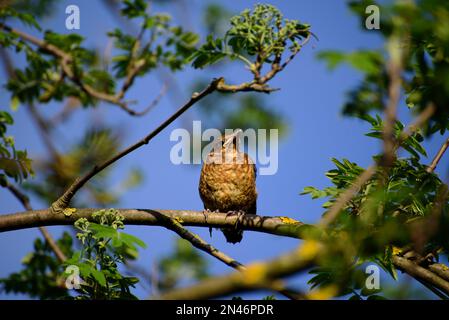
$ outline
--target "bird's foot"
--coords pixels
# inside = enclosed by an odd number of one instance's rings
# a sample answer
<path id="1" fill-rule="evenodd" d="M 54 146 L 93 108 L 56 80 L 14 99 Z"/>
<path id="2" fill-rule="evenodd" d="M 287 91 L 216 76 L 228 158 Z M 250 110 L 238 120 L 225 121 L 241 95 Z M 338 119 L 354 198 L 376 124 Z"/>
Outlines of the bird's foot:
<path id="1" fill-rule="evenodd" d="M 237 218 L 235 223 L 234 226 L 237 229 L 241 222 L 243 218 L 246 213 L 244 211 L 240 210 L 236 210 L 234 211 L 228 211 L 227 215 L 226 213 L 226 218 L 230 216 L 234 216 L 237 215 Z"/>
<path id="2" fill-rule="evenodd" d="M 214 212 L 219 212 L 219 210 L 212 211 L 208 209 L 204 209 L 203 212 L 203 214 L 205 219 L 206 225 L 208 222 L 208 214 Z M 209 232 L 211 239 L 212 237 L 212 227 L 209 227 Z"/>

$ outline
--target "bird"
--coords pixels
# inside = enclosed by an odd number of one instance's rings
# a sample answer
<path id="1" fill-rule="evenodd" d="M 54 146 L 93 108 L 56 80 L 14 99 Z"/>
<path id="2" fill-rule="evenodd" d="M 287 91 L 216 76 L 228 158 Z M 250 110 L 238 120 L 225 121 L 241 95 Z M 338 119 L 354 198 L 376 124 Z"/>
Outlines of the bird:
<path id="1" fill-rule="evenodd" d="M 256 170 L 256 166 L 251 158 L 246 153 L 239 151 L 238 144 L 239 135 L 242 131 L 239 129 L 230 134 L 223 135 L 218 140 L 218 144 L 207 156 L 202 166 L 199 183 L 199 193 L 205 209 L 207 213 L 212 211 L 239 215 L 237 221 L 239 221 L 241 216 L 247 214 L 256 214 L 257 209 Z M 234 244 L 240 242 L 243 237 L 243 230 L 237 228 L 237 223 L 235 229 L 225 228 L 221 229 L 227 241 Z"/>

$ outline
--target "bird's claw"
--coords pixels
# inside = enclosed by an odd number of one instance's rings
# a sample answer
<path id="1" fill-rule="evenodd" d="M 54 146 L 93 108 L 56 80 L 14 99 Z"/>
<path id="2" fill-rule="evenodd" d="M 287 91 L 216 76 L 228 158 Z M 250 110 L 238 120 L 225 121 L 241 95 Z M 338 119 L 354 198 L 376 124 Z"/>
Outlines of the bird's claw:
<path id="1" fill-rule="evenodd" d="M 206 208 L 206 209 L 203 210 L 203 214 L 205 219 L 206 224 L 208 224 L 208 213 L 217 212 L 219 212 L 219 210 L 211 211 L 211 210 Z M 209 232 L 211 239 L 212 237 L 212 227 L 209 227 Z"/>
<path id="2" fill-rule="evenodd" d="M 230 216 L 238 215 L 235 223 L 234 226 L 237 229 L 240 224 L 242 219 L 246 213 L 244 211 L 240 210 L 236 210 L 234 211 L 228 211 L 227 215 L 226 213 L 226 218 Z"/>

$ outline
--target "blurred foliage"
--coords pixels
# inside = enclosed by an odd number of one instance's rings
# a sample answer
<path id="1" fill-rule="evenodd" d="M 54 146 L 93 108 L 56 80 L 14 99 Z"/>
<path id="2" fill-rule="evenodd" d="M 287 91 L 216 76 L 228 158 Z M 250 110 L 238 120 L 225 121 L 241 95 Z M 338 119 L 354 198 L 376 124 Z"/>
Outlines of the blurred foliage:
<path id="1" fill-rule="evenodd" d="M 229 21 L 232 16 L 231 12 L 223 6 L 217 3 L 211 3 L 206 6 L 204 13 L 204 18 L 203 18 L 205 29 L 206 27 L 207 34 L 216 34 L 220 35 L 225 33 L 229 26 Z"/>
<path id="2" fill-rule="evenodd" d="M 387 39 L 401 37 L 401 46 L 404 53 L 403 62 L 402 86 L 406 94 L 406 101 L 408 106 L 415 115 L 421 112 L 429 103 L 433 103 L 437 109 L 430 123 L 426 128 L 425 133 L 431 134 L 437 131 L 444 133 L 448 128 L 449 109 L 447 105 L 447 98 L 449 94 L 449 81 L 447 75 L 449 71 L 449 31 L 449 5 L 448 1 L 435 0 L 399 1 L 382 5 L 376 1 L 361 0 L 350 2 L 350 8 L 359 16 L 362 26 L 366 17 L 365 8 L 369 5 L 377 5 L 380 9 L 380 23 L 381 27 L 378 32 Z M 346 115 L 364 115 L 374 110 L 381 110 L 388 93 L 388 76 L 386 55 L 381 52 L 363 50 L 349 53 L 345 53 L 334 51 L 321 52 L 318 57 L 326 61 L 329 67 L 333 68 L 342 63 L 346 62 L 364 73 L 364 78 L 360 85 L 349 93 L 349 98 L 343 110 Z"/>
<path id="3" fill-rule="evenodd" d="M 24 179 L 33 174 L 33 170 L 31 166 L 32 160 L 28 158 L 26 151 L 16 150 L 15 146 L 14 137 L 6 135 L 7 127 L 13 125 L 14 121 L 11 115 L 5 111 L 0 111 L 0 186 L 6 186 L 7 182 L 7 177 L 13 178 L 16 182 L 20 182 Z"/>
<path id="4" fill-rule="evenodd" d="M 167 290 L 172 289 L 188 281 L 203 279 L 209 275 L 207 270 L 208 266 L 207 262 L 203 257 L 187 240 L 181 239 L 176 239 L 173 251 L 169 254 L 163 257 L 158 263 L 158 288 L 162 290 Z"/>
<path id="5" fill-rule="evenodd" d="M 179 70 L 188 62 L 188 58 L 194 51 L 199 36 L 191 32 L 185 32 L 181 27 L 171 25 L 170 16 L 163 14 L 157 14 L 151 15 L 147 13 L 147 2 L 142 0 L 124 0 L 121 13 L 126 19 L 139 21 L 140 32 L 137 37 L 116 29 L 107 34 L 114 40 L 114 47 L 119 53 L 112 57 L 114 74 L 98 67 L 99 60 L 94 51 L 83 47 L 84 38 L 76 33 L 64 34 L 47 31 L 44 36 L 44 40 L 71 54 L 71 66 L 76 80 L 72 81 L 63 76 L 59 59 L 43 50 L 35 49 L 27 43 L 18 39 L 14 34 L 0 30 L 0 46 L 7 48 L 14 48 L 18 53 L 24 51 L 27 62 L 26 67 L 22 70 L 15 70 L 16 76 L 8 81 L 7 88 L 13 97 L 22 102 L 30 102 L 36 100 L 41 103 L 47 103 L 52 100 L 59 101 L 69 97 L 78 98 L 84 106 L 97 105 L 97 100 L 80 88 L 80 82 L 104 94 L 114 95 L 118 80 L 130 76 L 137 69 L 136 77 L 144 76 L 150 71 L 162 65 L 168 66 L 172 71 Z M 10 7 L 0 8 L 0 19 L 16 19 L 39 30 L 39 25 L 32 14 L 19 12 Z"/>
<path id="6" fill-rule="evenodd" d="M 64 269 L 63 266 L 55 256 L 51 248 L 44 240 L 37 238 L 34 242 L 33 251 L 26 255 L 22 260 L 23 270 L 11 274 L 6 278 L 0 278 L 0 291 L 7 293 L 24 294 L 33 298 L 46 299 L 57 299 L 70 297 L 65 285 L 65 280 L 62 275 Z M 73 252 L 72 236 L 68 232 L 64 232 L 61 237 L 56 242 L 63 253 L 67 256 L 71 256 Z"/>
<path id="7" fill-rule="evenodd" d="M 213 97 L 209 97 L 200 102 L 199 106 L 199 110 L 205 118 L 207 126 L 222 130 L 226 128 L 240 128 L 244 130 L 251 128 L 256 130 L 259 129 L 278 129 L 281 137 L 285 135 L 288 129 L 286 119 L 278 112 L 276 112 L 275 107 L 267 105 L 267 99 L 262 98 L 256 94 L 248 94 L 235 98 L 228 98 L 226 94 L 218 94 Z"/>
<path id="8" fill-rule="evenodd" d="M 427 152 L 421 143 L 440 131 L 442 135 L 449 127 L 449 63 L 449 46 L 448 29 L 449 5 L 447 1 L 430 0 L 410 1 L 399 1 L 382 6 L 375 1 L 350 1 L 350 8 L 359 16 L 362 26 L 366 18 L 365 7 L 374 4 L 380 7 L 381 17 L 379 34 L 385 38 L 386 48 L 377 50 L 363 50 L 347 53 L 336 51 L 323 51 L 318 54 L 318 58 L 324 60 L 331 70 L 344 62 L 364 74 L 361 84 L 349 92 L 343 110 L 344 115 L 358 117 L 369 124 L 371 128 L 367 136 L 382 140 L 385 125 L 378 112 L 384 110 L 390 94 L 391 59 L 399 59 L 402 69 L 400 73 L 402 89 L 406 96 L 399 106 L 418 116 L 430 103 L 436 107 L 436 111 L 427 125 L 402 141 L 405 125 L 398 120 L 394 123 L 393 132 L 394 138 L 408 154 L 399 157 L 388 167 L 382 167 L 384 153 L 373 155 L 374 162 L 379 165 L 375 175 L 365 183 L 351 200 L 347 203 L 324 239 L 326 248 L 319 268 L 312 271 L 313 277 L 309 282 L 312 287 L 337 284 L 340 289 L 339 295 L 350 295 L 350 299 L 380 299 L 384 295 L 380 292 L 366 292 L 359 278 L 367 279 L 360 268 L 367 262 L 376 263 L 397 280 L 397 272 L 392 260 L 393 256 L 412 249 L 422 255 L 432 253 L 436 260 L 449 250 L 447 235 L 449 204 L 446 184 L 422 162 L 422 157 L 427 158 Z M 315 199 L 326 199 L 323 206 L 326 210 L 332 206 L 340 195 L 351 186 L 364 169 L 356 163 L 346 159 L 333 159 L 336 168 L 325 173 L 333 185 L 325 188 L 306 187 L 301 194 L 309 194 Z M 435 221 L 431 228 L 430 221 Z"/>
<path id="9" fill-rule="evenodd" d="M 24 187 L 48 203 L 54 201 L 55 194 L 62 194 L 66 187 L 78 177 L 83 174 L 91 168 L 93 164 L 97 164 L 107 160 L 112 154 L 116 154 L 120 149 L 121 145 L 121 138 L 113 128 L 103 127 L 98 123 L 89 127 L 80 141 L 71 146 L 68 151 L 53 158 L 44 159 L 37 161 L 36 168 L 39 172 L 39 176 L 35 180 L 24 183 Z M 142 181 L 142 172 L 138 169 L 133 169 L 128 172 L 125 179 L 115 187 L 111 183 L 109 178 L 110 174 L 110 170 L 105 170 L 98 174 L 96 178 L 85 188 L 80 193 L 74 200 L 75 206 L 85 206 L 89 203 L 101 206 L 112 205 L 117 204 L 122 193 L 131 188 L 138 186 Z"/>
<path id="10" fill-rule="evenodd" d="M 39 18 L 43 18 L 47 17 L 53 13 L 57 3 L 57 0 L 13 0 L 9 2 L 13 8 L 18 11 L 32 14 L 34 16 Z M 5 1 L 8 2 L 8 0 Z"/>
<path id="11" fill-rule="evenodd" d="M 403 281 L 399 283 L 394 283 L 386 286 L 383 290 L 384 295 L 389 299 L 398 300 L 427 300 L 435 298 L 424 286 L 419 287 L 415 286 L 412 278 L 408 278 Z"/>
<path id="12" fill-rule="evenodd" d="M 135 257 L 137 256 L 138 247 L 146 248 L 145 242 L 134 236 L 118 230 L 124 229 L 123 218 L 116 210 L 110 209 L 108 210 L 101 210 L 91 214 L 94 222 L 90 222 L 83 218 L 77 220 L 74 225 L 80 232 L 75 236 L 82 242 L 82 249 L 73 253 L 71 257 L 63 263 L 65 267 L 76 266 L 79 270 L 79 275 L 82 279 L 79 290 L 75 288 L 78 295 L 74 299 L 88 300 L 95 299 L 107 300 L 122 299 L 137 299 L 131 292 L 131 290 L 139 280 L 134 277 L 128 277 L 124 276 L 119 272 L 118 267 L 125 259 L 123 252 Z M 65 275 L 70 276 L 66 271 Z"/>
<path id="13" fill-rule="evenodd" d="M 172 71 L 179 70 L 187 63 L 187 58 L 196 50 L 195 46 L 199 39 L 198 35 L 192 32 L 186 32 L 179 26 L 171 26 L 171 17 L 166 14 L 158 14 L 150 15 L 146 12 L 147 8 L 147 2 L 143 0 L 127 1 L 125 0 L 122 15 L 130 20 L 137 19 L 141 20 L 140 24 L 141 30 L 138 37 L 127 34 L 125 34 L 118 28 L 107 34 L 114 39 L 116 48 L 122 51 L 122 54 L 113 57 L 114 64 L 113 68 L 116 72 L 116 78 L 125 77 L 132 68 L 141 65 L 139 75 L 143 75 L 160 65 L 168 66 Z M 148 42 L 143 42 L 147 31 L 149 33 Z"/>

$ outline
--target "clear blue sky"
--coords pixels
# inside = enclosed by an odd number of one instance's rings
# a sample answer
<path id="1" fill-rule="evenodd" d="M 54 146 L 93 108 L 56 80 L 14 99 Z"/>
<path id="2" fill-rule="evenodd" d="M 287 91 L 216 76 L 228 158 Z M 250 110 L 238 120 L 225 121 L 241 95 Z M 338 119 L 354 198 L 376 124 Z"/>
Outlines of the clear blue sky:
<path id="1" fill-rule="evenodd" d="M 331 158 L 347 158 L 365 167 L 371 162 L 371 156 L 379 150 L 379 142 L 364 136 L 368 129 L 367 125 L 358 120 L 345 118 L 341 114 L 341 108 L 345 99 L 345 93 L 360 81 L 360 75 L 345 66 L 331 73 L 315 57 L 320 50 L 329 49 L 351 50 L 363 48 L 379 48 L 383 44 L 374 32 L 363 31 L 357 18 L 351 14 L 344 1 L 325 0 L 278 1 L 269 2 L 279 7 L 286 17 L 311 24 L 313 32 L 319 37 L 319 41 L 312 41 L 285 70 L 271 83 L 282 90 L 264 98 L 288 119 L 290 129 L 287 137 L 282 140 L 279 149 L 279 169 L 276 175 L 258 177 L 257 186 L 259 194 L 258 203 L 259 214 L 288 216 L 309 223 L 317 222 L 322 212 L 321 203 L 298 194 L 306 186 L 324 187 L 330 185 L 323 173 L 332 168 Z M 173 143 L 168 140 L 171 130 L 182 126 L 182 120 L 178 120 L 147 145 L 121 160 L 114 170 L 117 179 L 123 177 L 129 167 L 142 167 L 146 178 L 143 185 L 130 191 L 123 196 L 120 207 L 127 208 L 189 209 L 201 211 L 202 205 L 197 189 L 200 167 L 173 166 L 168 156 Z M 166 96 L 154 111 L 142 118 L 132 118 L 112 105 L 102 104 L 94 114 L 87 110 L 71 120 L 58 136 L 59 147 L 64 151 L 64 145 L 82 134 L 85 123 L 97 117 L 106 118 L 108 122 L 121 126 L 125 137 L 125 145 L 135 142 L 154 128 L 176 108 L 173 99 L 180 104 L 190 96 L 190 84 L 199 77 L 223 76 L 231 82 L 242 80 L 237 67 L 233 66 L 225 69 L 195 70 L 189 67 L 183 72 L 175 75 L 183 96 L 172 99 Z M 116 26 L 116 22 L 100 1 L 70 0 L 59 3 L 52 17 L 42 22 L 43 27 L 66 33 L 64 26 L 66 4 L 78 4 L 81 11 L 81 33 L 87 37 L 87 43 L 103 51 L 107 43 L 106 31 Z M 210 240 L 206 227 L 193 230 L 220 249 L 243 263 L 271 258 L 296 246 L 299 241 L 246 231 L 244 241 L 237 245 L 227 244 L 221 234 L 216 231 Z M 40 236 L 37 228 L 0 234 L 0 278 L 20 268 L 20 261 L 32 248 L 33 238 Z M 148 243 L 148 248 L 142 251 L 139 263 L 149 269 L 152 261 L 170 250 L 175 235 L 165 229 L 154 227 L 127 227 L 126 231 L 134 234 Z M 21 107 L 14 115 L 17 123 L 10 133 L 14 135 L 18 149 L 26 147 L 31 156 L 39 155 L 45 150 L 25 109 Z M 167 6 L 156 6 L 154 10 L 170 12 L 176 20 L 191 26 L 196 32 L 201 32 L 201 9 L 210 1 L 184 0 L 186 8 Z M 158 93 L 161 83 L 152 75 L 139 80 L 129 94 L 142 107 Z M 21 211 L 23 207 L 8 193 L 0 188 L 0 214 Z M 232 12 L 237 13 L 261 1 L 215 1 L 224 5 Z M 207 256 L 213 273 L 230 272 L 229 267 Z M 443 141 L 439 138 L 427 144 L 429 154 L 433 155 Z M 0 109 L 9 107 L 9 94 L 1 88 Z M 199 118 L 195 106 L 183 116 L 184 121 L 191 121 Z M 42 107 L 46 114 L 52 114 L 62 107 L 53 103 Z M 63 231 L 63 227 L 49 227 L 50 232 L 56 236 Z M 301 286 L 305 285 L 304 277 L 296 277 L 294 282 Z M 32 204 L 36 209 L 45 206 L 34 198 Z M 139 286 L 136 293 L 144 298 L 146 292 Z M 446 159 L 439 168 L 448 167 Z M 261 297 L 259 293 L 248 297 Z M 0 298 L 13 298 L 1 294 Z"/>

